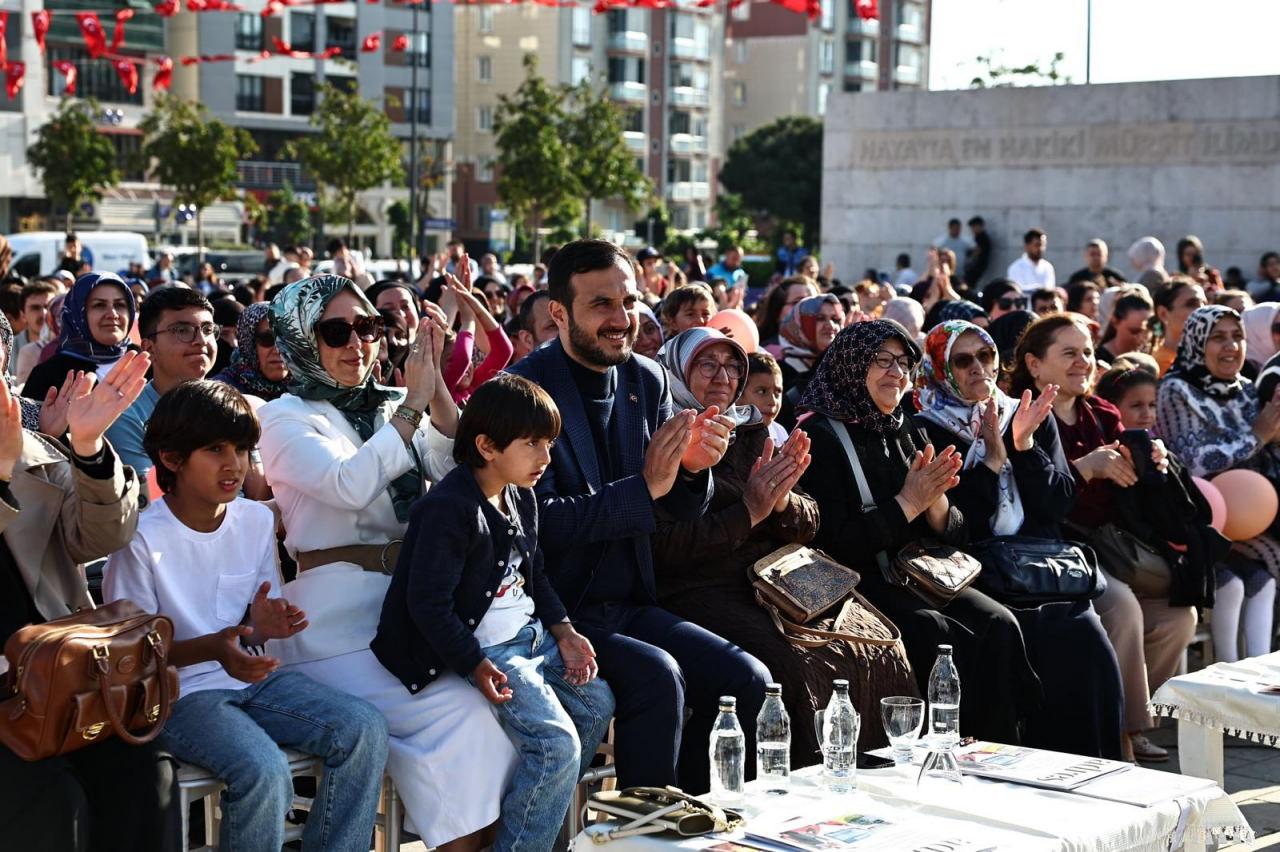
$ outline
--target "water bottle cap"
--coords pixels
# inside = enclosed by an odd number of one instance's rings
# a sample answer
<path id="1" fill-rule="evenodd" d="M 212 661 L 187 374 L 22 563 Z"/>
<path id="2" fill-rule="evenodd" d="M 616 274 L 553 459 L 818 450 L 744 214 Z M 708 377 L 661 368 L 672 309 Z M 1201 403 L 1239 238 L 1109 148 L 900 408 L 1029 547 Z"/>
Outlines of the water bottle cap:
<path id="1" fill-rule="evenodd" d="M 720 709 L 736 709 L 736 697 L 732 696 L 721 696 L 719 699 L 719 703 Z"/>
<path id="2" fill-rule="evenodd" d="M 938 652 L 941 653 L 951 654 L 953 650 L 953 646 L 949 644 L 939 644 L 938 647 Z"/>
<path id="3" fill-rule="evenodd" d="M 848 690 L 849 686 L 849 681 L 845 679 L 836 679 L 832 681 L 834 689 L 838 690 Z"/>
<path id="4" fill-rule="evenodd" d="M 767 683 L 765 686 L 765 695 L 780 695 L 783 687 L 778 683 Z"/>

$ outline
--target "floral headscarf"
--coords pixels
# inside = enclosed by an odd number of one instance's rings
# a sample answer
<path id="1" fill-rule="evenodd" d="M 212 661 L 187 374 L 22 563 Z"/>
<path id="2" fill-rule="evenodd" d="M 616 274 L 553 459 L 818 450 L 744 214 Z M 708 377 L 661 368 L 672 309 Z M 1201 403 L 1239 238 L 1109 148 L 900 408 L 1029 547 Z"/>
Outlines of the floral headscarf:
<path id="1" fill-rule="evenodd" d="M 807 368 L 811 368 L 820 355 L 816 338 L 816 330 L 822 308 L 827 305 L 835 305 L 843 311 L 839 298 L 831 294 L 825 294 L 805 298 L 795 304 L 783 319 L 779 332 L 779 340 L 782 358 L 796 358 Z"/>
<path id="2" fill-rule="evenodd" d="M 267 401 L 274 400 L 288 391 L 288 379 L 278 382 L 267 379 L 261 371 L 255 339 L 258 322 L 269 317 L 271 304 L 267 302 L 260 302 L 249 306 L 241 314 L 237 322 L 237 346 L 226 369 L 212 379 L 231 385 L 243 393 L 255 395 Z"/>
<path id="3" fill-rule="evenodd" d="M 13 350 L 14 334 L 6 317 L 0 312 L 0 348 L 3 352 L 5 361 L 4 380 L 12 397 L 17 397 L 20 403 L 22 427 L 30 431 L 40 431 L 40 415 L 42 406 L 40 402 L 21 397 L 16 386 L 16 380 L 9 372 L 7 368 L 11 364 L 15 354 Z"/>
<path id="4" fill-rule="evenodd" d="M 371 368 L 362 385 L 350 388 L 340 386 L 321 364 L 316 328 L 329 302 L 346 289 L 353 293 L 369 315 L 378 317 L 378 312 L 352 280 L 335 275 L 321 275 L 300 280 L 285 287 L 270 304 L 271 325 L 276 335 L 277 346 L 290 373 L 288 392 L 303 399 L 327 401 L 340 411 L 362 439 L 366 442 L 385 421 L 382 410 L 386 404 L 402 402 L 406 394 L 404 389 L 384 386 L 375 382 Z M 398 520 L 407 522 L 409 506 L 422 492 L 421 466 L 410 444 L 416 466 L 392 482 L 388 488 Z"/>
<path id="5" fill-rule="evenodd" d="M 677 334 L 665 343 L 657 354 L 657 361 L 667 370 L 673 402 L 684 408 L 690 408 L 700 412 L 706 408 L 694 395 L 690 388 L 692 368 L 697 356 L 708 347 L 718 344 L 729 344 L 742 368 L 742 376 L 737 382 L 734 403 L 740 399 L 746 387 L 749 364 L 745 351 L 738 342 L 717 330 L 707 327 L 696 327 Z M 734 421 L 735 427 L 760 421 L 763 417 L 753 405 L 741 406 L 734 404 L 722 413 Z"/>
<path id="6" fill-rule="evenodd" d="M 873 320 L 846 327 L 838 334 L 818 364 L 798 406 L 799 410 L 813 412 L 879 433 L 895 431 L 901 427 L 903 416 L 900 408 L 889 414 L 882 413 L 872 398 L 866 384 L 872 358 L 887 340 L 893 339 L 899 342 L 908 356 L 918 362 L 921 355 L 920 348 L 902 326 L 890 320 Z"/>
<path id="7" fill-rule="evenodd" d="M 984 403 L 966 397 L 951 368 L 950 357 L 955 342 L 966 333 L 975 334 L 1000 355 L 995 342 L 984 329 L 966 321 L 953 320 L 941 322 L 925 338 L 922 384 L 917 396 L 921 408 L 920 416 L 970 444 L 964 459 L 963 470 L 971 469 L 985 462 L 987 451 L 986 442 L 981 435 L 981 424 L 988 405 L 997 405 L 1000 435 L 1005 434 L 1019 403 L 1010 398 L 992 383 L 992 394 Z M 998 475 L 997 506 L 989 522 L 994 535 L 1014 535 L 1022 528 L 1024 513 L 1010 459 L 1007 458 Z"/>
<path id="8" fill-rule="evenodd" d="M 1210 373 L 1206 364 L 1205 350 L 1208 339 L 1214 328 L 1223 318 L 1234 318 L 1238 323 L 1241 319 L 1240 314 L 1233 309 L 1220 305 L 1209 305 L 1198 308 L 1190 314 L 1186 321 L 1175 359 L 1165 378 L 1179 378 L 1218 401 L 1227 401 L 1239 395 L 1248 382 L 1238 374 L 1231 380 L 1218 379 Z"/>
<path id="9" fill-rule="evenodd" d="M 60 326 L 59 351 L 80 357 L 99 365 L 110 364 L 122 357 L 129 345 L 127 332 L 131 331 L 136 320 L 136 306 L 132 291 L 120 276 L 107 272 L 102 273 L 92 272 L 79 277 L 63 301 Z M 89 326 L 87 304 L 91 292 L 102 283 L 116 285 L 124 295 L 129 315 L 126 337 L 119 344 L 107 345 L 96 341 Z"/>

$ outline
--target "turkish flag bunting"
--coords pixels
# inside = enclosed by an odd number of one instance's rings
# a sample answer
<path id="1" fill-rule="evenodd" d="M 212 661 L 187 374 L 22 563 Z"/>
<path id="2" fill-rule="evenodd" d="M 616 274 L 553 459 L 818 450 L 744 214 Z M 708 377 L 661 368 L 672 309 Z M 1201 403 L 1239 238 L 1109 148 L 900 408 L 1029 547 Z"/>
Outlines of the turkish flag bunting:
<path id="1" fill-rule="evenodd" d="M 77 13 L 76 15 L 90 58 L 100 58 L 106 51 L 106 38 L 97 13 Z"/>
<path id="2" fill-rule="evenodd" d="M 171 17 L 177 14 L 179 10 L 179 0 L 162 0 L 154 8 L 157 14 L 164 18 Z"/>
<path id="3" fill-rule="evenodd" d="M 7 26 L 9 11 L 0 11 L 0 67 L 5 67 L 7 64 L 6 41 Z"/>
<path id="4" fill-rule="evenodd" d="M 122 59 L 113 61 L 113 65 L 122 83 L 126 88 L 129 94 L 131 95 L 136 93 L 139 79 L 138 68 L 132 61 Z"/>
<path id="5" fill-rule="evenodd" d="M 408 35 L 402 34 L 395 38 L 392 44 L 392 50 L 395 52 L 405 52 L 409 46 L 409 39 Z"/>
<path id="6" fill-rule="evenodd" d="M 878 0 L 854 0 L 854 5 L 855 11 L 858 17 L 863 20 L 874 20 L 879 19 Z"/>
<path id="7" fill-rule="evenodd" d="M 167 56 L 160 56 L 155 59 L 158 68 L 153 81 L 153 88 L 156 90 L 169 90 L 171 82 L 173 67 L 173 60 Z"/>
<path id="8" fill-rule="evenodd" d="M 375 52 L 380 49 L 382 33 L 374 33 L 365 37 L 362 42 L 361 49 L 362 52 Z"/>
<path id="9" fill-rule="evenodd" d="M 273 37 L 272 42 L 276 53 L 292 57 L 306 56 L 304 52 L 292 50 L 290 43 L 285 41 L 279 37 Z"/>
<path id="10" fill-rule="evenodd" d="M 125 37 L 125 23 L 134 17 L 135 10 L 127 8 L 118 10 L 115 14 L 116 23 L 113 33 L 110 50 L 114 53 L 123 45 Z"/>
<path id="11" fill-rule="evenodd" d="M 272 17 L 280 13 L 284 4 L 278 0 L 270 0 L 264 7 L 260 15 L 264 18 Z"/>
<path id="12" fill-rule="evenodd" d="M 40 51 L 43 53 L 45 48 L 45 37 L 49 29 L 51 20 L 51 13 L 47 10 L 42 10 L 32 13 L 33 29 L 33 33 L 37 42 Z"/>
<path id="13" fill-rule="evenodd" d="M 59 60 L 52 63 L 55 70 L 64 75 L 65 79 L 65 85 L 64 94 L 71 96 L 75 95 L 76 91 L 77 71 L 75 64 L 70 61 L 64 60 Z"/>
<path id="14" fill-rule="evenodd" d="M 24 82 L 26 65 L 21 61 L 15 61 L 7 64 L 5 71 L 6 92 L 9 99 L 16 97 Z"/>

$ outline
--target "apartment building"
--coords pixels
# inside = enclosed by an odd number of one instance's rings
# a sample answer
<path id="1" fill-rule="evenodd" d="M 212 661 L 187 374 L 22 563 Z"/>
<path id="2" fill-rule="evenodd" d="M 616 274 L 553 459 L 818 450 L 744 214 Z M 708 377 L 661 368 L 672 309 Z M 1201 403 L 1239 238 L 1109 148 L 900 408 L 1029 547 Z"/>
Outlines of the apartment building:
<path id="1" fill-rule="evenodd" d="M 722 14 L 717 10 L 692 7 L 661 9 L 616 9 L 595 16 L 588 6 L 558 9 L 527 4 L 459 6 L 456 10 L 457 130 L 454 145 L 454 204 L 459 234 L 473 251 L 509 249 L 514 231 L 497 196 L 494 165 L 496 151 L 493 126 L 499 95 L 513 93 L 523 78 L 523 57 L 530 52 L 538 57 L 540 73 L 554 86 L 594 78 L 626 112 L 626 141 L 669 209 L 676 229 L 705 228 L 711 217 L 720 141 Z M 633 227 L 644 211 L 631 211 L 615 200 L 593 205 L 593 222 L 611 237 L 639 242 Z"/>
<path id="2" fill-rule="evenodd" d="M 796 115 L 823 116 L 830 93 L 927 88 L 931 0 L 880 0 L 880 20 L 863 21 L 852 10 L 849 0 L 822 0 L 820 18 L 812 22 L 765 0 L 748 0 L 729 13 L 725 25 L 723 114 L 725 146 L 781 116 Z"/>

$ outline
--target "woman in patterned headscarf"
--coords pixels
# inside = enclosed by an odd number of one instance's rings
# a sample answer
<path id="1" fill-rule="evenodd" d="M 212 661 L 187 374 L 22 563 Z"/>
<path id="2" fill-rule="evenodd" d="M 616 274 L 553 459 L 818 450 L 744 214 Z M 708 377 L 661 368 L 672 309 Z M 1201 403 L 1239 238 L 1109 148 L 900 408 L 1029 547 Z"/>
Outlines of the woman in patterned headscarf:
<path id="1" fill-rule="evenodd" d="M 11 395 L 17 397 L 18 393 L 13 376 L 4 369 L 14 356 L 13 348 L 14 334 L 6 317 L 0 313 L 0 371 L 4 371 L 4 379 Z M 33 431 L 42 431 L 40 422 L 41 408 L 41 403 L 24 397 L 18 397 L 21 408 L 22 422 L 23 428 Z"/>
<path id="2" fill-rule="evenodd" d="M 370 649 L 412 500 L 453 467 L 452 447 L 458 414 L 440 370 L 444 328 L 424 321 L 404 365 L 405 389 L 382 386 L 373 375 L 384 320 L 362 292 L 348 279 L 325 274 L 288 285 L 271 303 L 271 325 L 290 377 L 288 393 L 261 407 L 261 455 L 287 530 L 285 546 L 298 562 L 299 574 L 281 593 L 308 613 L 311 627 L 291 639 L 273 643 L 273 653 L 287 666 L 374 703 L 386 716 L 392 733 L 388 766 L 415 830 L 432 848 L 458 840 L 467 848 L 479 848 L 473 837 L 496 820 L 505 781 L 516 754 L 481 694 L 452 672 L 413 694 L 381 666 Z"/>
<path id="3" fill-rule="evenodd" d="M 812 463 L 800 482 L 822 508 L 823 519 L 814 543 L 845 564 L 862 569 L 861 592 L 899 626 L 920 691 L 925 691 L 938 644 L 953 644 L 962 682 L 973 685 L 962 691 L 960 723 L 962 733 L 1000 742 L 1018 742 L 1020 721 L 1040 704 L 1040 684 L 1029 663 L 1018 623 L 1008 609 L 971 587 L 939 610 L 905 588 L 890 582 L 876 566 L 893 560 L 907 543 L 928 537 L 959 545 L 966 538 L 965 519 L 946 494 L 958 484 L 962 458 L 951 445 L 937 451 L 921 428 L 908 417 L 912 407 L 908 393 L 922 352 L 903 328 L 893 321 L 878 320 L 851 325 L 840 332 L 820 362 L 799 407 L 813 414 L 800 420 L 811 439 Z M 849 453 L 854 453 L 869 485 L 872 507 L 865 510 Z"/>
<path id="4" fill-rule="evenodd" d="M 779 331 L 779 365 L 782 372 L 784 395 L 778 419 L 783 426 L 789 428 L 795 424 L 796 407 L 812 375 L 813 368 L 844 325 L 845 313 L 839 298 L 830 293 L 806 298 L 796 304 L 785 316 Z"/>
<path id="5" fill-rule="evenodd" d="M 238 318 L 236 330 L 237 345 L 227 369 L 212 378 L 230 385 L 244 394 L 268 402 L 282 396 L 288 388 L 289 372 L 277 347 L 270 321 L 270 302 L 259 302 L 247 307 Z"/>

